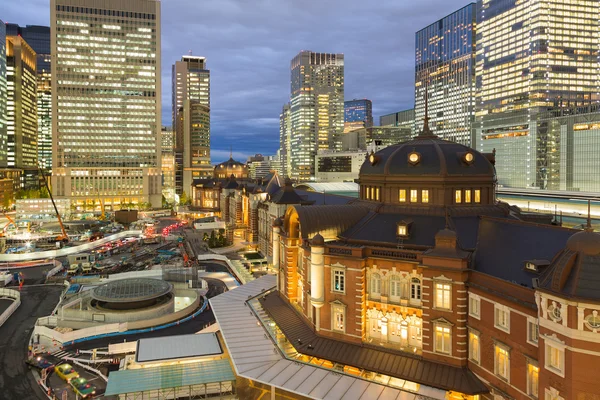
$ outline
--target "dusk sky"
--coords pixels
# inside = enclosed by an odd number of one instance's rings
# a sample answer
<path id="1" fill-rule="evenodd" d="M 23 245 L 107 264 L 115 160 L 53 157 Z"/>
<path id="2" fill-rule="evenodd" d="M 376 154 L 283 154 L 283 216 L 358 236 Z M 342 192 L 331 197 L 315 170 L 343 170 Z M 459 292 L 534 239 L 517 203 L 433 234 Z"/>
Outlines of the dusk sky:
<path id="1" fill-rule="evenodd" d="M 343 53 L 345 58 L 345 99 L 365 98 L 372 99 L 374 119 L 377 124 L 380 115 L 412 107 L 414 102 L 414 33 L 428 25 L 469 3 L 457 0 L 380 0 L 373 2 L 353 0 L 200 0 L 162 0 L 162 125 L 171 125 L 171 65 L 191 50 L 193 55 L 205 56 L 211 73 L 211 150 L 213 163 L 227 159 L 232 145 L 234 157 L 242 161 L 254 153 L 274 154 L 279 147 L 279 116 L 283 104 L 290 99 L 290 61 L 301 49 L 322 52 Z M 0 19 L 21 25 L 49 25 L 49 0 L 3 1 Z"/>

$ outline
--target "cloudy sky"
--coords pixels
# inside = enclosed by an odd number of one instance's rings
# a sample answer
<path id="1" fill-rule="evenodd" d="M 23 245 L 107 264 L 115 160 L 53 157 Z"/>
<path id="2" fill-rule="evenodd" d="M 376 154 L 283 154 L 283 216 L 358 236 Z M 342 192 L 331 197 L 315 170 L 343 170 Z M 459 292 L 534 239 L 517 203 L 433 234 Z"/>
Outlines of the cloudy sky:
<path id="1" fill-rule="evenodd" d="M 236 158 L 243 159 L 254 153 L 273 154 L 278 149 L 279 115 L 283 104 L 289 99 L 290 61 L 300 50 L 345 53 L 345 99 L 368 98 L 373 101 L 373 112 L 376 123 L 380 115 L 413 107 L 414 59 L 414 32 L 467 4 L 465 0 L 379 0 L 370 2 L 365 0 L 162 0 L 162 48 L 163 124 L 171 124 L 171 65 L 184 54 L 205 55 L 211 74 L 211 105 L 212 157 L 215 162 L 228 158 L 230 145 Z M 49 25 L 49 0 L 2 1 L 0 20 L 21 24 Z"/>

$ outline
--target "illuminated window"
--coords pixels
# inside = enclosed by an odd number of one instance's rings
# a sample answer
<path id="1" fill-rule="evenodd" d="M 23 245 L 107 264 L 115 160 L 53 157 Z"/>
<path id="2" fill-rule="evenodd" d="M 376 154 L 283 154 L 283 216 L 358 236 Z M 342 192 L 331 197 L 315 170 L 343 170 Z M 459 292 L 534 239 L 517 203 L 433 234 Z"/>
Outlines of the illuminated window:
<path id="1" fill-rule="evenodd" d="M 421 193 L 421 199 L 422 203 L 428 203 L 429 201 L 429 191 L 427 190 L 422 190 Z"/>
<path id="2" fill-rule="evenodd" d="M 527 365 L 527 394 L 533 397 L 537 398 L 539 390 L 539 367 L 535 364 L 529 362 Z"/>
<path id="3" fill-rule="evenodd" d="M 333 273 L 333 277 L 332 281 L 333 283 L 332 290 L 333 292 L 344 293 L 345 291 L 345 271 L 341 269 L 335 269 L 331 272 Z"/>
<path id="4" fill-rule="evenodd" d="M 399 192 L 399 202 L 406 202 L 406 190 L 404 189 L 400 189 Z"/>
<path id="5" fill-rule="evenodd" d="M 439 353 L 450 354 L 451 350 L 451 327 L 446 325 L 435 325 L 435 351 Z"/>
<path id="6" fill-rule="evenodd" d="M 508 381 L 509 379 L 510 364 L 509 351 L 507 347 L 500 344 L 496 344 L 495 347 L 495 364 L 494 362 L 495 368 L 495 374 L 500 377 Z"/>
<path id="7" fill-rule="evenodd" d="M 556 342 L 546 339 L 545 342 L 545 366 L 548 370 L 553 372 L 562 377 L 564 377 L 564 346 Z"/>
<path id="8" fill-rule="evenodd" d="M 462 202 L 461 190 L 455 190 L 455 203 L 457 203 L 457 204 Z"/>
<path id="9" fill-rule="evenodd" d="M 471 190 L 465 190 L 464 197 L 464 202 L 467 203 L 471 203 Z"/>
<path id="10" fill-rule="evenodd" d="M 375 199 L 375 189 L 376 188 L 372 187 L 370 189 L 370 199 L 373 200 Z"/>
<path id="11" fill-rule="evenodd" d="M 475 189 L 474 192 L 474 203 L 480 203 L 481 201 L 481 191 L 479 189 Z"/>
<path id="12" fill-rule="evenodd" d="M 331 304 L 332 310 L 331 309 L 332 321 L 332 326 L 334 331 L 345 332 L 345 313 L 346 309 L 345 305 L 337 302 Z"/>
<path id="13" fill-rule="evenodd" d="M 418 200 L 418 191 L 415 189 L 411 189 L 410 192 L 410 202 L 417 202 Z"/>
<path id="14" fill-rule="evenodd" d="M 403 237 L 409 236 L 408 235 L 408 224 L 404 222 L 399 222 L 397 226 L 397 235 Z"/>
<path id="15" fill-rule="evenodd" d="M 496 304 L 494 307 L 495 321 L 495 327 L 506 332 L 510 332 L 510 311 L 508 307 Z"/>
<path id="16" fill-rule="evenodd" d="M 479 364 L 480 360 L 480 342 L 479 333 L 475 331 L 470 331 L 469 334 L 469 359 L 474 362 Z"/>
<path id="17" fill-rule="evenodd" d="M 390 277 L 390 297 L 395 297 L 399 298 L 401 295 L 401 281 L 399 276 L 395 275 L 394 275 Z"/>
<path id="18" fill-rule="evenodd" d="M 435 307 L 442 309 L 451 309 L 451 284 L 447 283 L 435 283 Z"/>
<path id="19" fill-rule="evenodd" d="M 380 189 L 378 186 L 375 191 L 375 200 L 378 201 L 380 200 Z"/>
<path id="20" fill-rule="evenodd" d="M 411 301 L 415 301 L 417 302 L 421 300 L 421 283 L 420 279 L 416 278 L 412 278 L 411 281 Z"/>

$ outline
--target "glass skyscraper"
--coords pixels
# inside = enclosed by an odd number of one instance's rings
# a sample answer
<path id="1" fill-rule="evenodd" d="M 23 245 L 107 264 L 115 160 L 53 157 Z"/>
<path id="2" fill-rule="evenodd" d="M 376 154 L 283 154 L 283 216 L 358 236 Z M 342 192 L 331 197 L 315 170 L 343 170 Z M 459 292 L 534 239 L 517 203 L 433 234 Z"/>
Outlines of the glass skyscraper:
<path id="1" fill-rule="evenodd" d="M 371 100 L 365 99 L 356 99 L 344 102 L 344 132 L 348 132 L 355 129 L 366 128 L 373 126 L 372 105 Z"/>
<path id="2" fill-rule="evenodd" d="M 291 159 L 292 178 L 301 181 L 314 180 L 314 165 L 315 156 L 318 150 L 339 150 L 341 146 L 341 138 L 344 128 L 344 54 L 318 53 L 307 51 L 302 51 L 291 60 L 291 120 L 292 132 L 290 161 Z"/>
<path id="3" fill-rule="evenodd" d="M 7 35 L 15 36 L 19 35 L 26 41 L 37 54 L 37 98 L 38 120 L 38 136 L 37 140 L 39 165 L 46 170 L 50 170 L 52 166 L 52 136 L 51 105 L 51 49 L 50 28 L 46 26 L 29 25 L 22 27 L 16 24 L 6 24 Z"/>
<path id="4" fill-rule="evenodd" d="M 172 66 L 172 114 L 176 140 L 183 140 L 183 143 L 176 143 L 176 152 L 183 152 L 175 158 L 181 161 L 176 165 L 181 184 L 176 186 L 176 194 L 182 194 L 184 190 L 189 197 L 191 193 L 193 179 L 210 176 L 212 175 L 212 169 L 210 165 L 210 72 L 206 66 L 206 58 L 189 55 L 183 57 Z M 181 124 L 177 123 L 178 112 L 183 112 Z M 183 129 L 183 133 L 176 131 Z"/>
<path id="5" fill-rule="evenodd" d="M 6 24 L 0 19 L 0 168 L 7 166 L 7 144 L 8 140 L 7 133 L 7 96 L 6 65 Z"/>
<path id="6" fill-rule="evenodd" d="M 425 92 L 428 96 L 428 112 L 430 129 L 441 138 L 472 146 L 473 134 L 475 83 L 475 42 L 476 4 L 472 3 L 417 32 L 415 39 L 416 46 L 415 89 L 415 132 L 422 130 L 425 108 Z"/>
<path id="7" fill-rule="evenodd" d="M 496 148 L 496 167 L 499 185 L 512 187 L 549 189 L 560 164 L 556 149 L 560 147 L 560 135 L 551 134 L 552 130 L 536 122 L 540 118 L 539 114 L 547 111 L 571 109 L 574 114 L 579 109 L 600 101 L 599 45 L 598 41 L 600 4 L 597 0 L 542 0 L 538 1 L 490 0 L 479 0 L 478 5 L 477 38 L 477 106 L 476 119 L 478 150 L 489 152 Z"/>
<path id="8" fill-rule="evenodd" d="M 287 177 L 291 176 L 291 131 L 291 111 L 290 104 L 288 103 L 283 106 L 280 116 L 280 153 L 279 151 L 282 174 Z"/>
<path id="9" fill-rule="evenodd" d="M 52 98 L 57 100 L 52 104 L 53 146 L 52 190 L 56 197 L 69 197 L 77 205 L 102 202 L 106 207 L 115 209 L 148 203 L 158 208 L 161 204 L 161 73 L 160 2 L 155 0 L 51 0 L 51 52 L 55 61 L 52 73 Z"/>

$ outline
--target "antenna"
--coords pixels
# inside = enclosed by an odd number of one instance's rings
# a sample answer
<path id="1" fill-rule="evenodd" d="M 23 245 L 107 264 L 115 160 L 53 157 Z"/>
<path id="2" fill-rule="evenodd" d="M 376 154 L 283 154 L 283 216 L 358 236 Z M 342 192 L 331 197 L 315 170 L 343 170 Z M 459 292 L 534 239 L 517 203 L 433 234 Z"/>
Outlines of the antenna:
<path id="1" fill-rule="evenodd" d="M 188 52 L 191 57 L 192 55 L 192 51 L 191 48 Z"/>
<path id="2" fill-rule="evenodd" d="M 230 159 L 232 159 L 232 145 L 230 145 Z"/>

